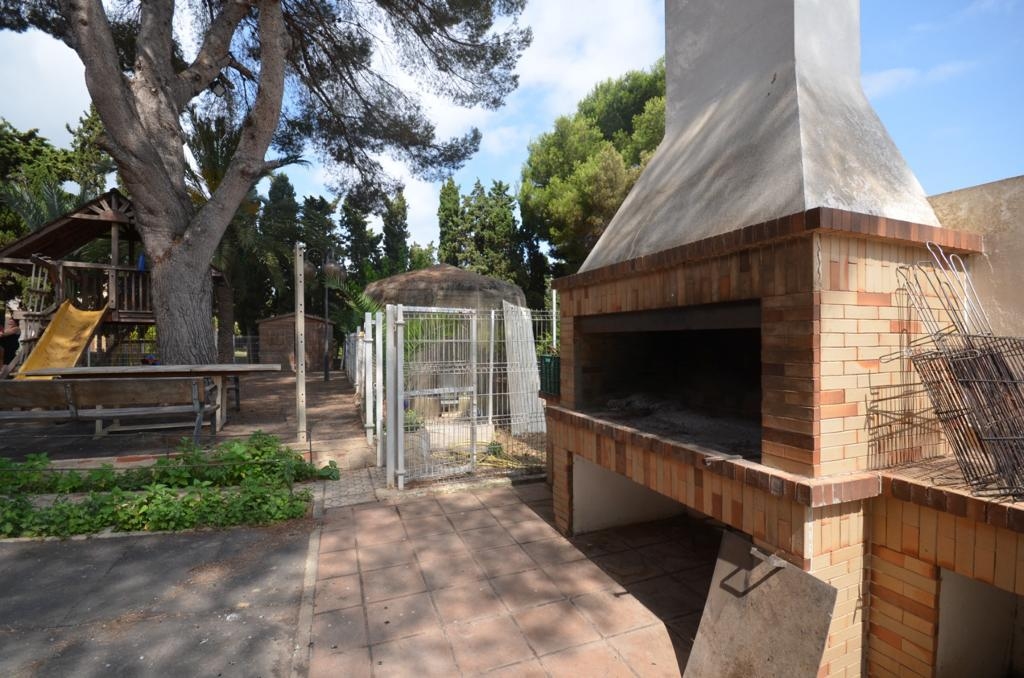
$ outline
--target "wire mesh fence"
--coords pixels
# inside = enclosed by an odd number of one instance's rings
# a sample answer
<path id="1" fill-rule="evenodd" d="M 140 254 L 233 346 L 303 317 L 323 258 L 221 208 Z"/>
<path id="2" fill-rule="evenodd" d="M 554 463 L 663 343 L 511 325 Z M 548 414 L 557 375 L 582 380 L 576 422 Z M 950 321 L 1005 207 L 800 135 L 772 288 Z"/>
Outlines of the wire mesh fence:
<path id="1" fill-rule="evenodd" d="M 536 312 L 506 304 L 502 310 L 484 310 L 411 307 L 389 307 L 385 318 L 364 326 L 362 336 L 376 334 L 378 340 L 365 348 L 370 357 L 362 377 L 371 380 L 374 397 L 366 398 L 366 419 L 402 421 L 391 439 L 385 435 L 389 476 L 400 486 L 407 482 L 445 479 L 470 474 L 515 474 L 536 472 L 545 468 L 546 432 L 537 353 L 557 349 L 556 324 L 550 312 Z M 382 395 L 381 388 L 385 382 L 389 386 Z"/>

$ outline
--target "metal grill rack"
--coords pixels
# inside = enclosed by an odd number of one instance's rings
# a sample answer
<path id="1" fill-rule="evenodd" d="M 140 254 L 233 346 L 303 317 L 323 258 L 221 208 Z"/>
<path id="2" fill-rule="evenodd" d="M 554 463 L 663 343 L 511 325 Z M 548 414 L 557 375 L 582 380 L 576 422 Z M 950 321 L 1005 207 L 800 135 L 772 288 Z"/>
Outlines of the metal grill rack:
<path id="1" fill-rule="evenodd" d="M 928 340 L 909 345 L 907 351 L 912 365 L 925 388 L 966 481 L 976 495 L 1024 497 L 1024 338 L 995 336 L 963 260 L 957 255 L 948 256 L 936 245 L 929 243 L 928 248 L 935 261 L 901 269 L 902 289 L 923 325 Z"/>

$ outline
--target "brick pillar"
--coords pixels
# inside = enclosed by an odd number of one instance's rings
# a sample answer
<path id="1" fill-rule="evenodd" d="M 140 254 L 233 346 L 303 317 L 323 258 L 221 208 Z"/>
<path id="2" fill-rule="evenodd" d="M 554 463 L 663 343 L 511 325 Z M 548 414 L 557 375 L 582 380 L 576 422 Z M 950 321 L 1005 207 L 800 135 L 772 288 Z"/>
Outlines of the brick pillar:
<path id="1" fill-rule="evenodd" d="M 908 555 L 897 552 L 874 543 L 871 548 L 870 598 L 868 648 L 868 671 L 871 676 L 934 675 L 936 663 L 940 584 L 938 567 Z"/>
<path id="2" fill-rule="evenodd" d="M 573 500 L 572 502 L 573 455 L 563 446 L 557 445 L 553 448 L 552 459 L 552 487 L 555 518 L 555 526 L 561 533 L 568 536 L 572 534 L 573 525 L 572 514 Z"/>

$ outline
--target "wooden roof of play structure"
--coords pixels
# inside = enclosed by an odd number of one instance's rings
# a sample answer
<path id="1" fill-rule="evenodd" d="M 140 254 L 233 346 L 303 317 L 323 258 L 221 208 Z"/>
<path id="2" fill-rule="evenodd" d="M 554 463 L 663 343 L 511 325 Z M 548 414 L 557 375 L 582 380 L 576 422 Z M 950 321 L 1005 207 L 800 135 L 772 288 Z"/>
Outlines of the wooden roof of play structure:
<path id="1" fill-rule="evenodd" d="M 503 300 L 519 306 L 526 306 L 524 291 L 513 283 L 464 270 L 448 264 L 440 264 L 434 266 L 391 276 L 366 285 L 365 294 L 379 304 L 400 304 L 416 306 L 428 306 L 485 309 L 501 309 Z"/>
<path id="2" fill-rule="evenodd" d="M 66 259 L 68 255 L 92 241 L 102 237 L 110 237 L 112 225 L 124 225 L 119 230 L 125 239 L 135 241 L 139 239 L 134 227 L 134 212 L 131 202 L 116 189 L 112 189 L 0 249 L 0 259 L 27 259 L 34 255 L 41 255 L 57 260 Z"/>

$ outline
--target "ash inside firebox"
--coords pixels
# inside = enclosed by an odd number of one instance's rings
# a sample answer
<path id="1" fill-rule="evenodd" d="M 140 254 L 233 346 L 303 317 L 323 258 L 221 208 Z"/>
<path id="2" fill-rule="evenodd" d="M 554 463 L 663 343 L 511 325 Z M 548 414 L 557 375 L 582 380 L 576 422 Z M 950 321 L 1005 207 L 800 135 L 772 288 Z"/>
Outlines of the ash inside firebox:
<path id="1" fill-rule="evenodd" d="M 734 416 L 714 416 L 687 408 L 678 402 L 657 395 L 646 393 L 637 393 L 621 398 L 608 400 L 603 408 L 594 409 L 590 415 L 684 443 L 694 443 L 725 454 L 738 455 L 748 459 L 759 459 L 761 454 L 761 429 L 757 423 Z"/>

